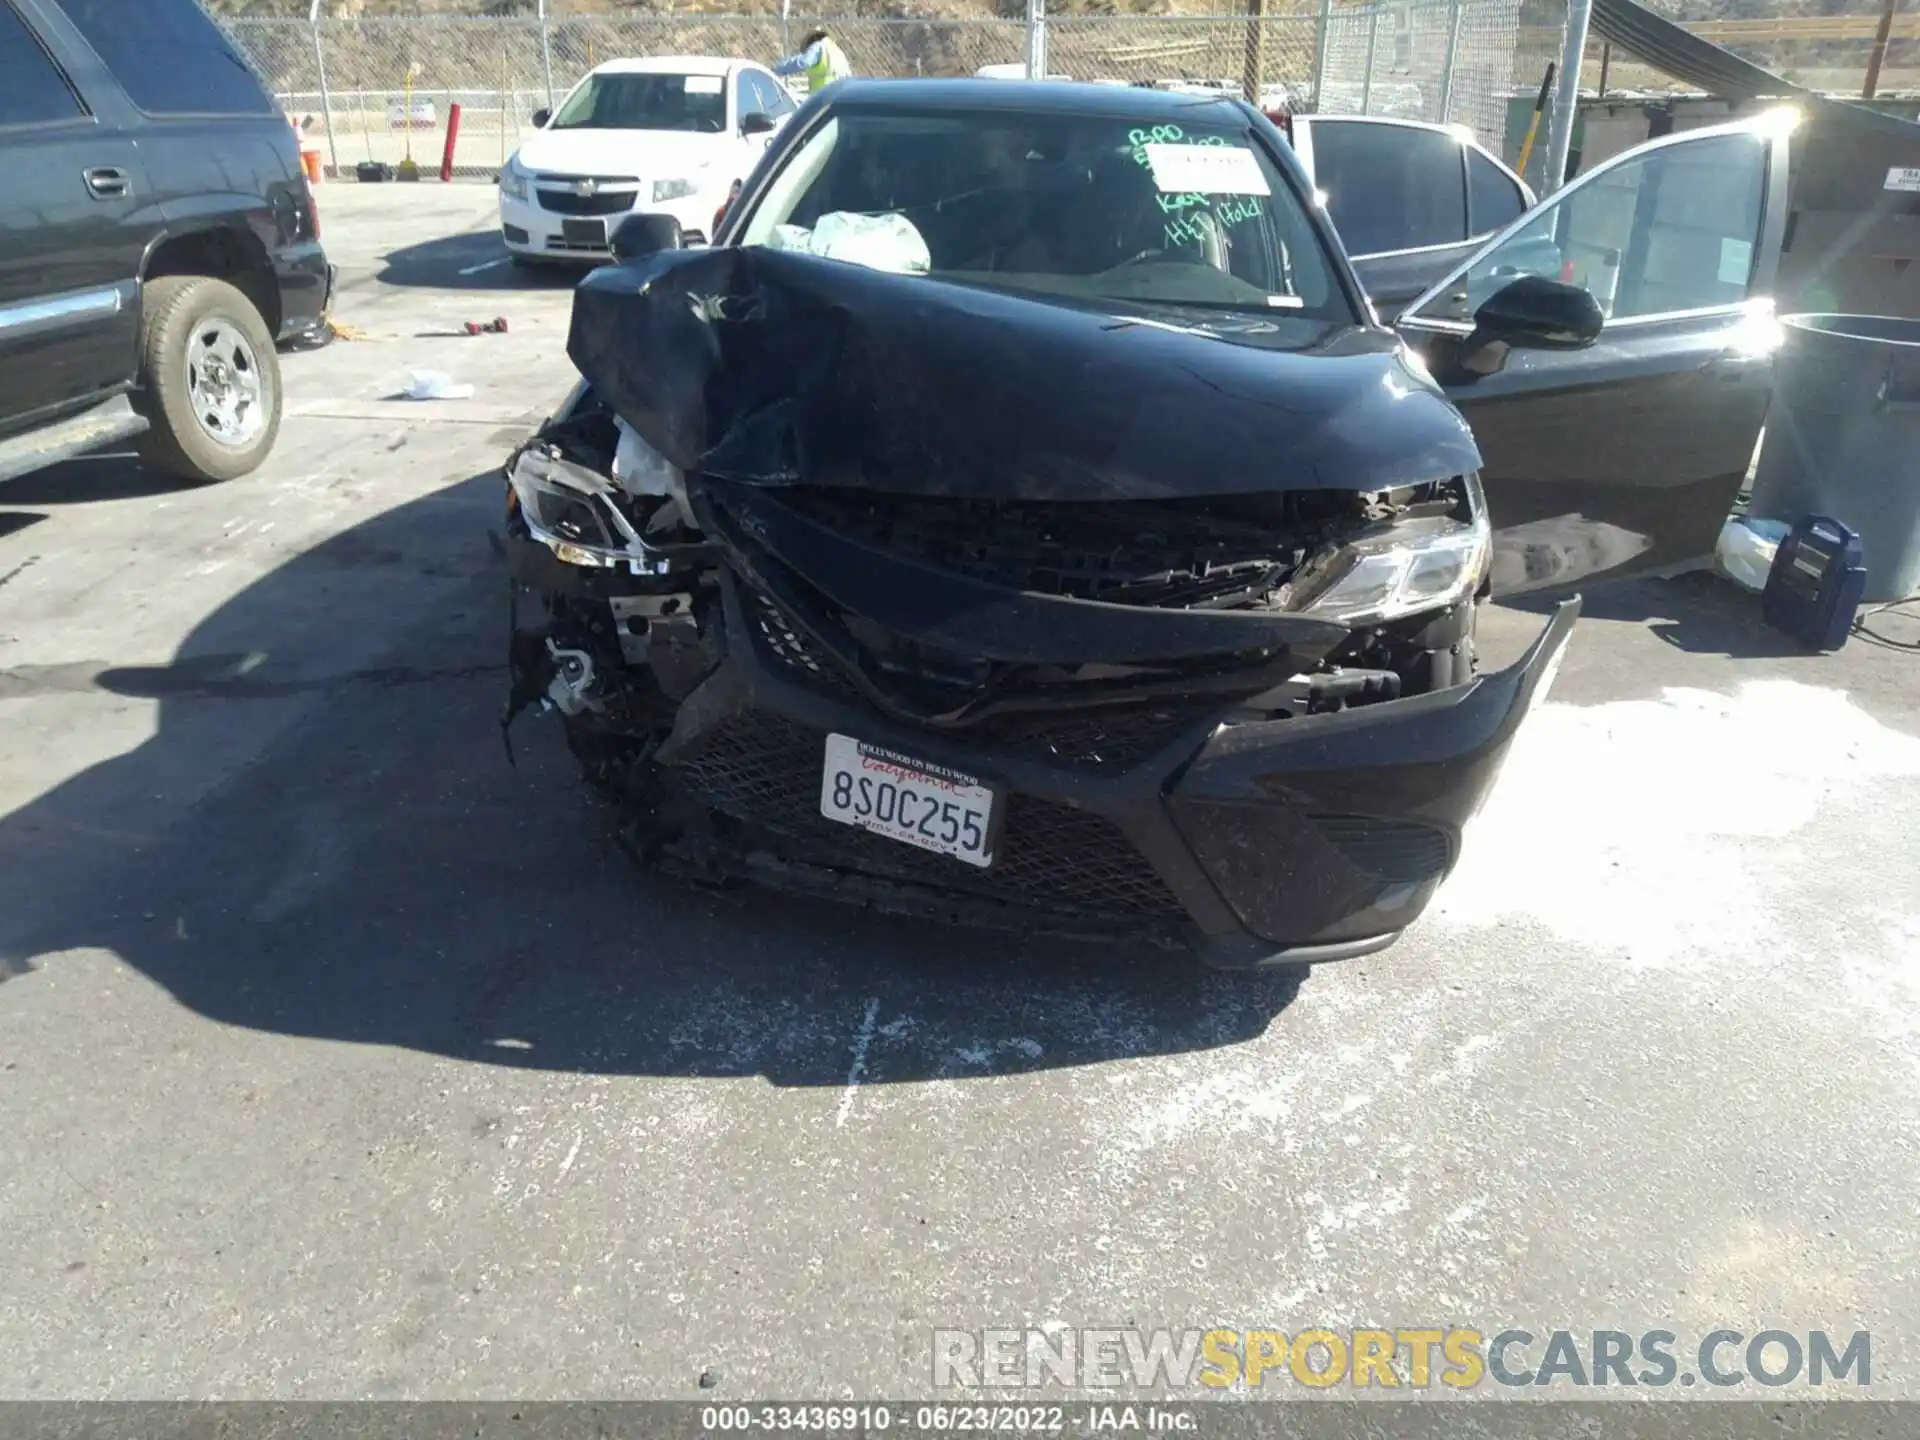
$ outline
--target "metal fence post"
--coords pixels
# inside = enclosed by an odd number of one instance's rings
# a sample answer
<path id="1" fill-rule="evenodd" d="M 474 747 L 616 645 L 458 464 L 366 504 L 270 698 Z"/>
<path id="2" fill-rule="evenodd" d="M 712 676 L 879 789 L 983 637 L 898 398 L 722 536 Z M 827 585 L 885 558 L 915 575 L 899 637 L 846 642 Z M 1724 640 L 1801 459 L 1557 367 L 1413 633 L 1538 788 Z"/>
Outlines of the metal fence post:
<path id="1" fill-rule="evenodd" d="M 547 0 L 538 0 L 537 12 L 540 35 L 545 86 L 547 98 L 547 108 L 551 109 L 555 103 L 550 36 Z"/>
<path id="2" fill-rule="evenodd" d="M 1463 0 L 1449 0 L 1449 28 L 1440 83 L 1440 98 L 1438 120 L 1446 124 L 1450 119 L 1450 109 L 1456 60 L 1463 14 Z"/>
<path id="3" fill-rule="evenodd" d="M 1899 0 L 1885 0 L 1866 68 L 1860 98 L 1868 100 L 1875 98 L 1879 84 L 1882 66 L 1889 46 L 1893 22 Z"/>
<path id="4" fill-rule="evenodd" d="M 1026 15 L 1026 41 L 1027 77 L 1032 80 L 1045 80 L 1048 71 L 1047 38 L 1045 0 L 1027 0 Z"/>
<path id="5" fill-rule="evenodd" d="M 309 24 L 316 60 L 323 118 L 327 131 L 329 152 L 335 176 L 341 174 L 331 101 L 320 28 L 320 13 L 325 0 L 311 0 Z"/>
<path id="6" fill-rule="evenodd" d="M 1265 0 L 1247 0 L 1248 30 L 1245 43 L 1242 80 L 1243 98 L 1250 104 L 1258 105 L 1263 84 L 1265 28 L 1264 20 Z"/>
<path id="7" fill-rule="evenodd" d="M 1370 114 L 1370 101 L 1381 7 L 1377 1 L 1371 8 L 1365 59 L 1365 67 L 1359 111 L 1362 115 Z"/>
<path id="8" fill-rule="evenodd" d="M 1328 70 L 1331 35 L 1332 0 L 1321 0 L 1317 27 L 1316 54 L 1311 103 L 1314 111 L 1320 112 L 1326 75 Z"/>
<path id="9" fill-rule="evenodd" d="M 1546 166 L 1539 190 L 1542 199 L 1558 190 L 1564 183 L 1578 107 L 1582 64 L 1590 24 L 1592 0 L 1570 0 L 1566 25 L 1565 43 L 1550 126 Z"/>

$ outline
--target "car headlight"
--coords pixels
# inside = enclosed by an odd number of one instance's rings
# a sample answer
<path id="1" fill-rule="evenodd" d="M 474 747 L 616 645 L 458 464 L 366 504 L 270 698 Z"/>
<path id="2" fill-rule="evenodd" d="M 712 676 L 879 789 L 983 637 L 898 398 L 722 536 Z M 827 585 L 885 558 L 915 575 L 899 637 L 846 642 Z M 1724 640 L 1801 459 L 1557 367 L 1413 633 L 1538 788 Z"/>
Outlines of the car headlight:
<path id="1" fill-rule="evenodd" d="M 516 158 L 509 160 L 499 173 L 499 188 L 503 196 L 525 203 L 530 201 L 529 174 L 521 168 Z"/>
<path id="2" fill-rule="evenodd" d="M 1379 622 L 1452 605 L 1470 597 L 1488 570 L 1492 532 L 1477 484 L 1469 480 L 1470 520 L 1434 517 L 1391 524 L 1339 548 L 1326 565 L 1324 576 L 1298 611 L 1354 625 Z"/>
<path id="3" fill-rule="evenodd" d="M 687 197 L 695 193 L 695 184 L 691 179 L 683 178 L 654 180 L 652 188 L 652 202 L 656 204 Z"/>

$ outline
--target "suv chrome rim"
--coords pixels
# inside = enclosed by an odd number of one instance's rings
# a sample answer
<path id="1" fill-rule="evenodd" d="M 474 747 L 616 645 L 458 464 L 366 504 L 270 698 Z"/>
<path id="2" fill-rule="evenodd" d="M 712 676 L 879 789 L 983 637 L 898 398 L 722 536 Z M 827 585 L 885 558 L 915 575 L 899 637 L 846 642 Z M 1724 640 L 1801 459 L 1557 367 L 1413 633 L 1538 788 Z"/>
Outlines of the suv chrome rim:
<path id="1" fill-rule="evenodd" d="M 252 346 L 236 323 L 221 317 L 208 317 L 195 328 L 186 350 L 187 380 L 196 418 L 203 432 L 222 445 L 241 447 L 257 437 L 267 420 L 266 387 Z"/>

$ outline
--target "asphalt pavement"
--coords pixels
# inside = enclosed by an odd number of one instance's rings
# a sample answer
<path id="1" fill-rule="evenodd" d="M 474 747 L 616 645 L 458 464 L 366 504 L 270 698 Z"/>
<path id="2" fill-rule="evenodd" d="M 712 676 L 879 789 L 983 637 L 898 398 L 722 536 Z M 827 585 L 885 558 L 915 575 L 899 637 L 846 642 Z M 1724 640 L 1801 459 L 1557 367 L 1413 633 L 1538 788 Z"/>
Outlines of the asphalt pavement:
<path id="1" fill-rule="evenodd" d="M 567 390 L 568 277 L 527 276 L 503 263 L 486 186 L 323 188 L 325 238 L 345 277 L 336 315 L 366 337 L 283 359 L 289 413 L 266 469 L 229 486 L 176 488 L 111 455 L 0 484 L 0 1393 L 0 1398 L 828 1397 L 930 1394 L 933 1329 L 993 1326 L 1342 1326 L 1872 1332 L 1874 1395 L 1913 1395 L 1920 1370 L 1920 654 L 1920 621 L 1891 615 L 1836 656 L 1800 656 L 1760 625 L 1754 600 L 1707 574 L 1595 590 L 1551 699 L 1531 717 L 1436 909 L 1393 950 L 1296 979 L 1213 975 L 1155 953 L 1011 941 L 751 893 L 694 891 L 639 872 L 617 849 L 550 724 L 523 723 L 511 766 L 496 722 L 505 687 L 500 461 Z M 1537 608 L 1493 612 L 1485 648 L 1510 658 L 1543 623 Z M 467 401 L 397 399 L 419 369 L 477 387 Z M 499 316 L 510 333 L 467 338 L 460 324 Z"/>

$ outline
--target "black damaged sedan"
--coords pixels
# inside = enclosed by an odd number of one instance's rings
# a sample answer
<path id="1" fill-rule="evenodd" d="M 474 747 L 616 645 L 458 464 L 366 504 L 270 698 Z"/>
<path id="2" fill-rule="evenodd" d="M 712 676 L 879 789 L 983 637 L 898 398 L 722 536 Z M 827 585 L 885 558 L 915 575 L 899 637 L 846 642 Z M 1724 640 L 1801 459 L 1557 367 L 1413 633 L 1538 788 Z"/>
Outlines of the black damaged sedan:
<path id="1" fill-rule="evenodd" d="M 507 468 L 514 620 L 509 721 L 532 705 L 556 713 L 589 778 L 617 798 L 628 843 L 647 863 L 708 879 L 743 878 L 945 922 L 1162 941 L 1227 967 L 1337 959 L 1382 948 L 1418 917 L 1450 869 L 1522 718 L 1548 687 L 1579 606 L 1564 602 L 1519 664 L 1486 674 L 1473 654 L 1475 609 L 1492 593 L 1706 553 L 1748 460 L 1766 398 L 1763 295 L 1777 251 L 1785 130 L 1694 131 L 1615 159 L 1516 223 L 1387 329 L 1379 325 L 1283 137 L 1242 103 L 1108 86 L 846 81 L 806 105 L 743 184 L 710 249 L 682 250 L 668 216 L 632 216 L 614 236 L 623 258 L 577 290 L 569 350 L 584 383 Z"/>

